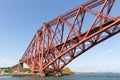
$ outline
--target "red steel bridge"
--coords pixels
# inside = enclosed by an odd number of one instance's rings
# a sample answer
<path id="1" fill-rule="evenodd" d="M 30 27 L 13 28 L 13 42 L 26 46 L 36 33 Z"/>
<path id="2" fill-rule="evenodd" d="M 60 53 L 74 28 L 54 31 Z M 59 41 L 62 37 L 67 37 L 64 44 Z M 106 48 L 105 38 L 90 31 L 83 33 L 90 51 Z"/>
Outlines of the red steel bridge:
<path id="1" fill-rule="evenodd" d="M 23 63 L 27 64 L 32 72 L 37 72 L 42 73 L 44 72 L 46 74 L 52 72 L 53 72 L 56 74 L 61 72 L 61 69 L 71 62 L 73 60 L 93 47 L 98 44 L 111 37 L 120 32 L 120 17 L 113 17 L 109 15 L 110 12 L 115 0 L 90 0 L 73 9 L 49 21 L 43 24 L 41 28 L 36 32 L 32 40 L 29 45 L 24 54 L 20 60 L 20 63 L 23 64 Z"/>

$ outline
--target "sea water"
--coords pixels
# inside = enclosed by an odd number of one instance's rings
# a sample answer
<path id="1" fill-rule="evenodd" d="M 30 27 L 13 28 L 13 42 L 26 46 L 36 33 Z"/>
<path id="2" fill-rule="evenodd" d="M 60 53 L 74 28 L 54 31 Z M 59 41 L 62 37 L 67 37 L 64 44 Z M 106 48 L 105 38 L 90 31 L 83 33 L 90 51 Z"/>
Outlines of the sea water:
<path id="1" fill-rule="evenodd" d="M 26 76 L 18 77 L 4 76 L 0 76 L 0 80 L 120 80 L 120 73 L 76 73 L 78 74 L 70 75 L 62 76 L 58 77 L 54 77 L 52 76 L 46 77 L 32 76 Z"/>

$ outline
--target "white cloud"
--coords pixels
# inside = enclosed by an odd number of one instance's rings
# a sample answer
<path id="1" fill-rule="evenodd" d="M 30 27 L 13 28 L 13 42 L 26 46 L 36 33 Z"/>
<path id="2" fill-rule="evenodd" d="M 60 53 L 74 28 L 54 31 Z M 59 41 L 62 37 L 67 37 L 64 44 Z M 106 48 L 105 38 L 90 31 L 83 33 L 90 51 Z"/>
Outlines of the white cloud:
<path id="1" fill-rule="evenodd" d="M 97 70 L 98 69 L 92 66 L 80 65 L 70 65 L 68 66 L 72 71 L 79 72 L 96 72 Z"/>
<path id="2" fill-rule="evenodd" d="M 89 65 L 91 66 L 87 65 L 68 65 L 70 66 L 66 66 L 69 67 L 72 71 L 77 72 L 120 72 L 120 70 L 119 65 L 114 65 L 110 67 L 108 66 L 98 65 L 94 66 L 96 65 Z"/>
<path id="3" fill-rule="evenodd" d="M 109 48 L 111 49 L 102 50 L 98 52 L 96 52 L 98 53 L 94 55 L 94 54 L 87 56 L 83 57 L 85 56 L 81 56 L 80 60 L 79 58 L 75 59 L 72 63 L 68 64 L 68 67 L 72 70 L 76 72 L 120 72 L 120 68 L 119 65 L 120 67 L 119 60 L 120 60 L 119 55 L 119 49 L 115 48 Z"/>
<path id="4" fill-rule="evenodd" d="M 16 60 L 14 60 L 6 58 L 0 58 L 0 67 L 10 67 L 15 65 L 16 64 L 17 64 Z"/>
<path id="5" fill-rule="evenodd" d="M 113 49 L 109 49 L 110 50 L 106 50 L 106 52 L 103 53 L 105 54 L 113 53 L 113 52 L 117 50 Z"/>

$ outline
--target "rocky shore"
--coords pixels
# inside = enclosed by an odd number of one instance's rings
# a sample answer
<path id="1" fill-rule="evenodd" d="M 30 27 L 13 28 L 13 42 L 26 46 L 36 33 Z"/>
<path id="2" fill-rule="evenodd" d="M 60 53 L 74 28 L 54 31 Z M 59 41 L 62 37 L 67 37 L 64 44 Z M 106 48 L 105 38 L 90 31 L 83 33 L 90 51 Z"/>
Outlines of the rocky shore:
<path id="1" fill-rule="evenodd" d="M 68 68 L 64 68 L 60 71 L 62 72 L 55 73 L 51 73 L 45 74 L 44 72 L 42 73 L 32 73 L 28 70 L 27 69 L 25 73 L 25 71 L 23 72 L 8 72 L 10 73 L 5 72 L 0 74 L 0 76 L 10 76 L 15 77 L 28 76 L 62 76 L 74 74 L 74 72 L 73 72 Z"/>
<path id="2" fill-rule="evenodd" d="M 38 74 L 32 73 L 8 73 L 10 74 L 7 73 L 5 74 L 0 74 L 0 76 L 10 76 L 14 77 L 27 76 L 36 76 Z"/>
<path id="3" fill-rule="evenodd" d="M 11 74 L 0 74 L 0 76 L 11 76 Z"/>
<path id="4" fill-rule="evenodd" d="M 7 73 L 5 74 L 0 74 L 0 76 L 9 76 L 16 77 L 20 77 L 25 76 L 23 77 L 28 76 L 44 76 L 38 73 L 8 73 L 10 74 Z M 64 73 L 60 76 L 71 75 L 75 73 L 73 73 Z M 52 74 L 46 75 L 49 76 L 55 76 L 55 75 L 51 73 Z"/>

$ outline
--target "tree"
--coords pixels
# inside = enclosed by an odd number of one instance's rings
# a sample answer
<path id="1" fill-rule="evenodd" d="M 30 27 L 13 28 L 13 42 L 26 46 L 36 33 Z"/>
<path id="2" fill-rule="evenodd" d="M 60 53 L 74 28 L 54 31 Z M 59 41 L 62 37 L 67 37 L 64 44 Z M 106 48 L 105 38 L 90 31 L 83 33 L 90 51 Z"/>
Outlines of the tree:
<path id="1" fill-rule="evenodd" d="M 7 68 L 5 68 L 5 72 L 8 73 L 12 73 L 12 69 L 9 67 Z"/>
<path id="2" fill-rule="evenodd" d="M 72 70 L 70 68 L 66 67 L 62 69 L 63 74 L 64 73 L 73 74 Z"/>

